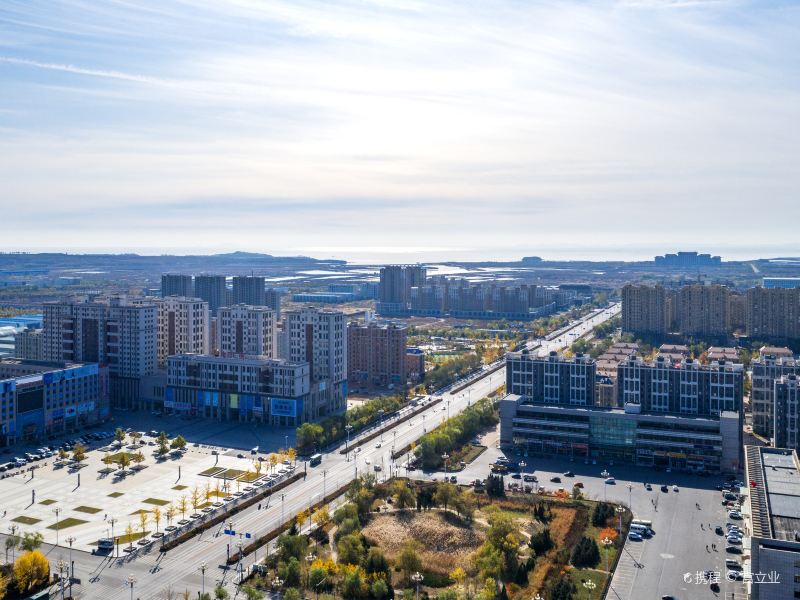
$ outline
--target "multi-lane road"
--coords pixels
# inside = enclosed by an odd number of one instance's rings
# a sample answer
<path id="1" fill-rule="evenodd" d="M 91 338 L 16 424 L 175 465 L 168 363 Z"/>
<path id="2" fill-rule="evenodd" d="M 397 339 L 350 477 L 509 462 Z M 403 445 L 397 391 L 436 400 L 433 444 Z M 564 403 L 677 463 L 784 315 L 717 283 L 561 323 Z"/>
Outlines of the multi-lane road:
<path id="1" fill-rule="evenodd" d="M 75 562 L 75 575 L 82 583 L 75 587 L 75 596 L 86 599 L 123 597 L 131 592 L 129 578 L 133 580 L 133 598 L 149 599 L 166 597 L 164 592 L 171 588 L 173 594 L 188 589 L 194 596 L 203 584 L 208 592 L 219 582 L 233 591 L 236 570 L 226 567 L 227 553 L 235 551 L 238 538 L 223 534 L 224 527 L 220 526 L 197 536 L 164 554 L 159 553 L 156 545 L 149 551 L 119 559 L 97 556 L 84 552 L 73 551 L 72 558 Z M 324 455 L 321 465 L 308 469 L 308 476 L 271 497 L 259 510 L 256 505 L 232 517 L 234 530 L 257 536 L 274 529 L 330 492 L 378 464 L 384 469 L 378 475 L 386 475 L 391 463 L 392 448 L 401 449 L 437 425 L 449 415 L 457 414 L 472 402 L 494 391 L 505 382 L 505 368 L 500 368 L 473 381 L 465 388 L 457 392 L 445 391 L 439 395 L 442 400 L 407 422 L 400 423 L 384 432 L 379 448 L 377 439 L 363 445 L 358 453 L 341 454 L 338 448 Z M 619 313 L 619 304 L 606 309 L 595 311 L 563 329 L 528 346 L 541 354 L 562 349 L 589 332 L 596 326 Z M 67 559 L 68 549 L 46 545 L 44 549 L 53 563 L 61 558 Z M 252 554 L 244 559 L 245 566 L 252 564 L 258 557 Z M 200 571 L 203 564 L 207 565 L 204 574 Z M 354 447 L 359 443 L 355 439 L 350 446 Z"/>

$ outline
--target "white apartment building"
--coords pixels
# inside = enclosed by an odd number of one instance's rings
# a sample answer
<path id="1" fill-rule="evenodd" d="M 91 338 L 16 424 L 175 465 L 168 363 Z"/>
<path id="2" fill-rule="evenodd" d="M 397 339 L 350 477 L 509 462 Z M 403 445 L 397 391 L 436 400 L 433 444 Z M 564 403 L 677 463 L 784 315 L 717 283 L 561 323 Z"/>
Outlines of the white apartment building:
<path id="1" fill-rule="evenodd" d="M 775 403 L 774 390 L 775 381 L 786 375 L 800 375 L 800 361 L 796 360 L 788 348 L 762 348 L 759 357 L 751 361 L 752 377 L 751 402 L 753 417 L 753 429 L 755 433 L 770 438 L 774 435 L 774 407 Z"/>
<path id="2" fill-rule="evenodd" d="M 165 368 L 168 356 L 187 353 L 210 354 L 209 334 L 210 328 L 208 303 L 198 298 L 171 296 L 156 300 L 158 308 L 158 330 L 157 334 L 158 350 L 158 368 Z"/>
<path id="3" fill-rule="evenodd" d="M 257 356 L 269 358 L 277 357 L 276 342 L 276 331 L 275 314 L 272 309 L 262 306 L 250 306 L 241 304 L 230 307 L 219 308 L 216 327 L 216 346 L 221 356 L 237 355 L 242 356 Z"/>
<path id="4" fill-rule="evenodd" d="M 43 329 L 28 328 L 15 334 L 15 349 L 14 353 L 15 357 L 30 360 L 43 360 Z"/>
<path id="5" fill-rule="evenodd" d="M 314 408 L 313 418 L 341 411 L 346 407 L 347 385 L 347 336 L 345 316 L 342 312 L 308 308 L 284 312 L 284 331 L 287 347 L 287 358 L 292 362 L 307 362 L 309 366 L 312 386 L 316 386 L 317 390 L 312 388 L 312 393 L 319 392 Z"/>

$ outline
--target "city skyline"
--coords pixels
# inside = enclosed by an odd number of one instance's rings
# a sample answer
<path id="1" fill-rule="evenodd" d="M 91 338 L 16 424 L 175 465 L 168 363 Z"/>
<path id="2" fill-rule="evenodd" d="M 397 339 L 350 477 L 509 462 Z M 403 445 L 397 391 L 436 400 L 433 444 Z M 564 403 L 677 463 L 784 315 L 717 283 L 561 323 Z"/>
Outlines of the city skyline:
<path id="1" fill-rule="evenodd" d="M 138 251 L 142 253 L 255 251 L 343 258 L 356 262 L 499 259 L 538 254 L 550 258 L 647 258 L 679 246 L 721 254 L 725 259 L 800 255 L 791 214 L 797 184 L 795 139 L 799 132 L 795 30 L 800 13 L 790 2 L 639 2 L 500 4 L 484 7 L 447 3 L 304 4 L 252 2 L 83 6 L 73 2 L 0 8 L 0 52 L 3 209 L 22 207 L 37 218 L 18 218 L 4 228 L 0 250 Z"/>

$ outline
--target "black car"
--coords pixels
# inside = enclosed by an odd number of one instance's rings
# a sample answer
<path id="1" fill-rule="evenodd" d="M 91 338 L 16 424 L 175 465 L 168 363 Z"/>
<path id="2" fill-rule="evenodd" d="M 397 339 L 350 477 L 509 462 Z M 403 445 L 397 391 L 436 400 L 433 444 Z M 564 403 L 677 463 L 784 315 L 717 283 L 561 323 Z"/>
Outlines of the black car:
<path id="1" fill-rule="evenodd" d="M 724 535 L 724 531 L 722 527 L 721 526 L 717 526 L 715 529 L 715 533 L 719 535 Z"/>
<path id="2" fill-rule="evenodd" d="M 551 482 L 556 483 L 561 483 L 561 478 L 559 477 L 552 477 L 550 480 Z"/>
<path id="3" fill-rule="evenodd" d="M 710 589 L 713 591 L 711 592 L 717 593 L 720 591 L 720 587 L 718 583 L 714 582 L 712 584 L 711 582 Z"/>
<path id="4" fill-rule="evenodd" d="M 742 550 L 741 546 L 729 545 L 727 546 L 726 547 L 726 552 L 736 554 L 741 554 Z"/>
<path id="5" fill-rule="evenodd" d="M 511 478 L 516 479 L 521 479 L 521 477 L 522 477 L 520 473 L 515 473 L 511 475 Z"/>
<path id="6" fill-rule="evenodd" d="M 573 477 L 575 476 L 573 472 L 572 471 L 568 471 L 564 473 L 564 476 L 569 477 Z"/>
<path id="7" fill-rule="evenodd" d="M 660 489 L 661 489 L 661 492 L 667 493 L 668 491 L 668 486 L 666 485 L 662 485 Z"/>

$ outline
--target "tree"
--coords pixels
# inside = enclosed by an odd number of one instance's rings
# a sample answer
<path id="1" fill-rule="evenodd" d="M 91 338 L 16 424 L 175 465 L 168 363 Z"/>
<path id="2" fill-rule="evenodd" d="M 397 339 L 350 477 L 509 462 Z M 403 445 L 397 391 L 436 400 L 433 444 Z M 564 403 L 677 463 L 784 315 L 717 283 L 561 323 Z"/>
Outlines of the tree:
<path id="1" fill-rule="evenodd" d="M 438 504 L 442 505 L 446 511 L 450 503 L 457 498 L 459 492 L 456 486 L 450 483 L 442 482 L 437 484 L 434 496 L 434 501 Z"/>
<path id="2" fill-rule="evenodd" d="M 540 531 L 532 535 L 529 541 L 529 545 L 537 556 L 541 556 L 551 549 L 554 545 L 553 541 L 551 538 L 549 528 L 545 527 Z"/>
<path id="3" fill-rule="evenodd" d="M 573 565 L 579 568 L 588 567 L 595 567 L 598 563 L 600 559 L 599 549 L 596 542 L 591 538 L 584 536 L 575 547 L 572 556 L 572 561 Z"/>
<path id="4" fill-rule="evenodd" d="M 397 565 L 403 573 L 406 580 L 408 581 L 411 575 L 415 572 L 422 570 L 422 563 L 416 550 L 416 546 L 414 542 L 410 540 L 406 542 L 406 543 L 397 558 L 396 563 Z"/>
<path id="5" fill-rule="evenodd" d="M 256 477 L 259 477 L 263 466 L 262 461 L 257 459 L 253 461 L 253 466 Z"/>
<path id="6" fill-rule="evenodd" d="M 280 560 L 288 562 L 292 557 L 299 561 L 303 559 L 306 554 L 308 546 L 308 540 L 306 536 L 285 534 L 278 538 L 278 548 Z"/>
<path id="7" fill-rule="evenodd" d="M 9 579 L 4 573 L 0 573 L 0 600 L 3 600 L 6 596 L 7 588 L 9 583 Z"/>
<path id="8" fill-rule="evenodd" d="M 393 493 L 395 505 L 398 509 L 404 509 L 409 507 L 413 507 L 415 500 L 414 494 L 413 493 L 405 481 L 401 480 L 396 480 L 393 486 Z"/>
<path id="9" fill-rule="evenodd" d="M 451 580 L 455 581 L 458 586 L 463 589 L 465 585 L 467 575 L 465 571 L 462 567 L 458 567 L 450 573 L 449 576 Z"/>
<path id="10" fill-rule="evenodd" d="M 264 594 L 257 589 L 249 585 L 244 585 L 241 589 L 247 600 L 260 600 L 264 598 Z"/>
<path id="11" fill-rule="evenodd" d="M 206 502 L 206 503 L 210 503 L 212 499 L 213 495 L 213 491 L 211 488 L 210 482 L 207 482 L 207 483 L 204 489 L 204 498 Z"/>
<path id="12" fill-rule="evenodd" d="M 368 575 L 376 575 L 384 577 L 386 580 L 390 580 L 391 569 L 388 561 L 380 548 L 372 546 L 369 550 L 367 557 L 364 564 L 364 569 Z"/>
<path id="13" fill-rule="evenodd" d="M 159 447 L 158 450 L 158 454 L 161 456 L 166 455 L 169 451 L 168 444 L 166 440 L 163 440 L 159 439 L 158 442 Z"/>
<path id="14" fill-rule="evenodd" d="M 44 540 L 43 535 L 39 532 L 25 532 L 22 536 L 19 543 L 20 549 L 26 552 L 33 552 L 40 548 Z"/>
<path id="15" fill-rule="evenodd" d="M 73 460 L 76 462 L 81 462 L 85 460 L 86 454 L 86 448 L 83 444 L 77 443 L 73 448 Z"/>
<path id="16" fill-rule="evenodd" d="M 181 514 L 182 519 L 185 519 L 185 515 L 187 508 L 187 499 L 185 495 L 184 495 L 179 498 L 177 506 L 178 510 Z"/>
<path id="17" fill-rule="evenodd" d="M 217 585 L 214 590 L 214 598 L 217 600 L 226 600 L 229 598 L 229 594 L 225 588 L 220 585 Z"/>
<path id="18" fill-rule="evenodd" d="M 212 596 L 209 592 L 205 592 L 203 593 L 198 595 L 198 600 L 212 600 Z"/>
<path id="19" fill-rule="evenodd" d="M 360 564 L 364 556 L 364 547 L 360 533 L 352 533 L 342 537 L 337 544 L 337 549 L 339 562 L 347 564 L 356 565 Z"/>
<path id="20" fill-rule="evenodd" d="M 271 474 L 273 472 L 275 468 L 278 463 L 278 457 L 275 453 L 271 453 L 269 456 L 270 470 Z"/>
<path id="21" fill-rule="evenodd" d="M 284 600 L 302 600 L 299 591 L 294 587 L 290 587 L 285 590 L 283 597 Z"/>
<path id="22" fill-rule="evenodd" d="M 138 445 L 142 435 L 140 432 L 136 431 L 132 431 L 128 434 L 133 444 L 134 445 Z"/>
<path id="23" fill-rule="evenodd" d="M 154 522 L 156 530 L 156 532 L 158 532 L 160 520 L 161 520 L 162 515 L 160 507 L 156 506 L 152 511 L 152 518 Z"/>
<path id="24" fill-rule="evenodd" d="M 474 567 L 479 571 L 481 579 L 491 578 L 496 579 L 502 574 L 504 563 L 503 556 L 500 550 L 487 540 L 479 549 L 474 556 L 473 561 Z"/>
<path id="25" fill-rule="evenodd" d="M 135 453 L 134 453 L 131 459 L 133 461 L 137 463 L 138 464 L 140 464 L 145 461 L 145 457 L 142 451 L 141 450 Z"/>
<path id="26" fill-rule="evenodd" d="M 133 525 L 129 522 L 126 526 L 125 531 L 125 533 L 129 543 L 129 547 L 132 549 L 133 545 L 133 541 L 134 531 Z"/>
<path id="27" fill-rule="evenodd" d="M 118 461 L 119 470 L 123 473 L 129 466 L 131 461 L 131 457 L 126 451 L 120 454 Z"/>
<path id="28" fill-rule="evenodd" d="M 170 445 L 171 449 L 182 449 L 186 447 L 187 443 L 185 439 L 182 435 L 179 435 L 173 439 Z"/>
<path id="29" fill-rule="evenodd" d="M 572 600 L 577 589 L 572 579 L 567 575 L 565 575 L 556 582 L 552 589 L 550 597 L 554 600 Z"/>
<path id="30" fill-rule="evenodd" d="M 196 486 L 192 489 L 190 499 L 191 497 L 191 505 L 194 511 L 196 512 L 200 503 L 200 492 L 198 486 Z"/>
<path id="31" fill-rule="evenodd" d="M 348 600 L 358 600 L 366 597 L 369 589 L 366 582 L 366 578 L 363 571 L 360 567 L 353 565 L 346 568 L 341 585 L 341 589 L 342 597 Z"/>
<path id="32" fill-rule="evenodd" d="M 296 437 L 298 446 L 303 449 L 309 451 L 314 449 L 320 445 L 323 441 L 325 431 L 321 425 L 314 423 L 305 423 L 296 429 Z"/>
<path id="33" fill-rule="evenodd" d="M 59 448 L 58 453 L 59 459 L 63 461 L 67 459 L 68 455 L 67 451 L 63 448 Z"/>
<path id="34" fill-rule="evenodd" d="M 28 592 L 33 589 L 45 583 L 49 580 L 50 569 L 48 559 L 38 550 L 24 552 L 14 563 L 13 572 L 17 588 L 24 592 Z"/>
<path id="35" fill-rule="evenodd" d="M 299 530 L 302 530 L 303 526 L 309 518 L 309 514 L 307 510 L 302 510 L 297 514 L 295 518 L 295 522 Z"/>
<path id="36" fill-rule="evenodd" d="M 383 579 L 375 579 L 370 587 L 370 593 L 371 597 L 375 600 L 385 600 L 389 595 L 389 590 L 386 581 Z"/>
<path id="37" fill-rule="evenodd" d="M 106 452 L 103 457 L 102 462 L 108 467 L 110 467 L 113 462 L 111 455 L 107 452 Z"/>
<path id="38" fill-rule="evenodd" d="M 118 427 L 115 431 L 114 438 L 117 441 L 121 443 L 123 442 L 126 436 L 125 432 L 122 428 Z"/>
<path id="39" fill-rule="evenodd" d="M 316 526 L 322 528 L 329 522 L 331 518 L 327 507 L 323 506 L 315 511 L 312 517 L 312 519 Z"/>
<path id="40" fill-rule="evenodd" d="M 173 503 L 169 503 L 166 507 L 165 512 L 164 510 L 164 515 L 167 521 L 168 526 L 171 525 L 171 522 L 175 516 L 176 512 L 176 509 Z"/>
<path id="41" fill-rule="evenodd" d="M 142 510 L 139 513 L 139 526 L 143 537 L 147 531 L 145 531 L 149 520 L 149 512 Z"/>
<path id="42" fill-rule="evenodd" d="M 293 464 L 296 463 L 297 451 L 293 448 L 289 448 L 287 451 L 287 456 L 290 461 L 292 461 Z"/>
<path id="43" fill-rule="evenodd" d="M 16 533 L 16 529 L 14 529 L 14 532 L 7 536 L 5 540 L 6 562 L 8 562 L 8 554 L 9 550 L 15 549 L 19 546 L 21 538 Z"/>

